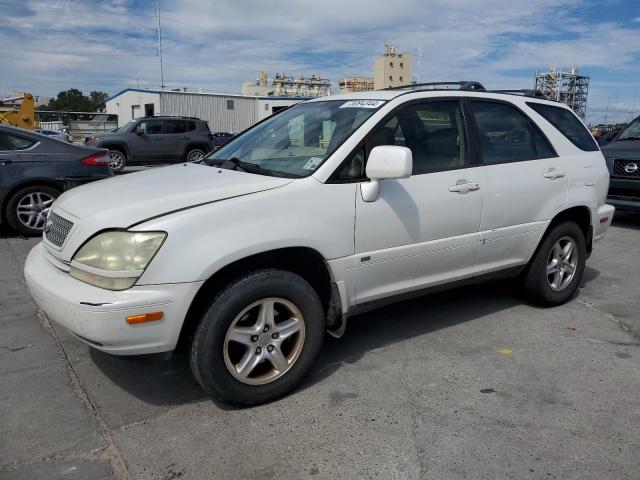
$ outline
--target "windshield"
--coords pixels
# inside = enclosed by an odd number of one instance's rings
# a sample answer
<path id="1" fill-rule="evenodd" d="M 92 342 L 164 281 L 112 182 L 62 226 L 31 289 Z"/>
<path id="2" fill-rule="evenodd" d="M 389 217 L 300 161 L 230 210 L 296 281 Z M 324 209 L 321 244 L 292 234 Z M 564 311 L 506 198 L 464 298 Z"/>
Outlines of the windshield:
<path id="1" fill-rule="evenodd" d="M 635 139 L 640 139 L 640 117 L 638 117 L 630 124 L 623 131 L 616 140 Z"/>
<path id="2" fill-rule="evenodd" d="M 268 119 L 254 127 L 210 155 L 204 161 L 219 164 L 226 160 L 232 160 L 236 164 L 243 164 L 258 173 L 296 177 L 304 177 L 311 174 L 365 121 L 385 102 L 376 100 L 337 100 L 303 103 L 292 107 Z"/>
<path id="3" fill-rule="evenodd" d="M 120 127 L 113 129 L 112 129 L 108 131 L 114 133 L 124 131 L 131 125 L 134 124 L 137 120 L 138 119 L 134 119 L 130 120 L 126 123 Z"/>

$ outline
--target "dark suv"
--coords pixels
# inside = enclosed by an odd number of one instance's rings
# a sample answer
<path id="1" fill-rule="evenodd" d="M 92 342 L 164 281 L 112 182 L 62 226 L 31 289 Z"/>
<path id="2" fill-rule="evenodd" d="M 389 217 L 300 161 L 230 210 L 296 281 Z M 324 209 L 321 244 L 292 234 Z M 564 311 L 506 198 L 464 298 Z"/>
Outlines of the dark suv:
<path id="1" fill-rule="evenodd" d="M 133 119 L 121 127 L 101 135 L 93 140 L 96 146 L 108 149 L 111 160 L 111 165 L 114 172 L 119 172 L 128 164 L 151 164 L 201 160 L 205 155 L 214 149 L 213 136 L 206 121 L 191 117 L 163 117 L 159 116 Z"/>
<path id="2" fill-rule="evenodd" d="M 611 175 L 608 202 L 620 210 L 635 210 L 640 211 L 640 116 L 635 119 L 607 145 L 601 148 L 606 160 Z"/>

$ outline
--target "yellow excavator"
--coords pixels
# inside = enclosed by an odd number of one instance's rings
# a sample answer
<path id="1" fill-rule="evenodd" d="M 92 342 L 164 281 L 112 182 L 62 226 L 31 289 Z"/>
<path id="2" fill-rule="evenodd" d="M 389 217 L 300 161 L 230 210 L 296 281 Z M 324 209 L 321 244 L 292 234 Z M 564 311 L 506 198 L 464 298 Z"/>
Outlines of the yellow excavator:
<path id="1" fill-rule="evenodd" d="M 7 98 L 0 98 L 0 124 L 6 124 L 26 129 L 33 130 L 39 127 L 38 123 L 35 119 L 35 102 L 32 93 L 24 93 L 23 95 Z M 15 102 L 22 100 L 18 108 Z"/>

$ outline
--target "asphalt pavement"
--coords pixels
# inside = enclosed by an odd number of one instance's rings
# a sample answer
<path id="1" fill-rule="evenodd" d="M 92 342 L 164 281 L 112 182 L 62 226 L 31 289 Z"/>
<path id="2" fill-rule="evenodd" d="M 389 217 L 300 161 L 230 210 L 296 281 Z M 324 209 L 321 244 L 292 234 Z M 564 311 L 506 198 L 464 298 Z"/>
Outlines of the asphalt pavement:
<path id="1" fill-rule="evenodd" d="M 0 479 L 439 479 L 639 479 L 640 470 L 640 216 L 618 214 L 606 238 L 596 246 L 577 297 L 564 306 L 545 310 L 524 303 L 513 291 L 512 282 L 487 283 L 397 304 L 353 318 L 343 339 L 327 338 L 322 355 L 307 382 L 287 398 L 260 407 L 237 409 L 213 402 L 195 383 L 183 354 L 164 361 L 119 359 L 94 351 L 53 325 L 37 309 L 25 287 L 21 269 L 28 251 L 38 240 L 12 237 L 5 229 L 0 240 Z"/>

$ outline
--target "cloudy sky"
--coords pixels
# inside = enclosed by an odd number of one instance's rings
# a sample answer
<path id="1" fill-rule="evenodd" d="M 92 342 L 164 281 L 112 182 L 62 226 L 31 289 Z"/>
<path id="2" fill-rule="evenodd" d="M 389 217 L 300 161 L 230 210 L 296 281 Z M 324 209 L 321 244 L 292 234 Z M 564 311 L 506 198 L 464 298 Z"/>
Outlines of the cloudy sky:
<path id="1" fill-rule="evenodd" d="M 371 1 L 359 0 L 290 1 L 218 0 L 162 0 L 160 4 L 165 86 L 203 88 L 209 91 L 239 93 L 242 82 L 256 79 L 260 70 L 291 75 L 318 73 L 334 82 L 334 91 L 339 77 L 350 75 L 372 75 L 374 57 L 382 51 L 385 40 L 414 55 L 414 78 L 422 81 L 476 79 L 491 88 L 531 88 L 534 71 L 555 64 L 562 66 L 579 65 L 580 72 L 591 76 L 587 121 L 601 122 L 607 110 L 609 119 L 624 120 L 640 112 L 640 0 L 415 0 Z M 158 55 L 157 0 L 0 0 L 2 27 L 0 31 L 0 95 L 16 90 L 49 96 L 63 89 L 102 90 L 112 94 L 132 85 L 156 87 L 160 84 L 160 63 Z M 422 72 L 417 69 L 418 47 L 422 41 Z"/>

